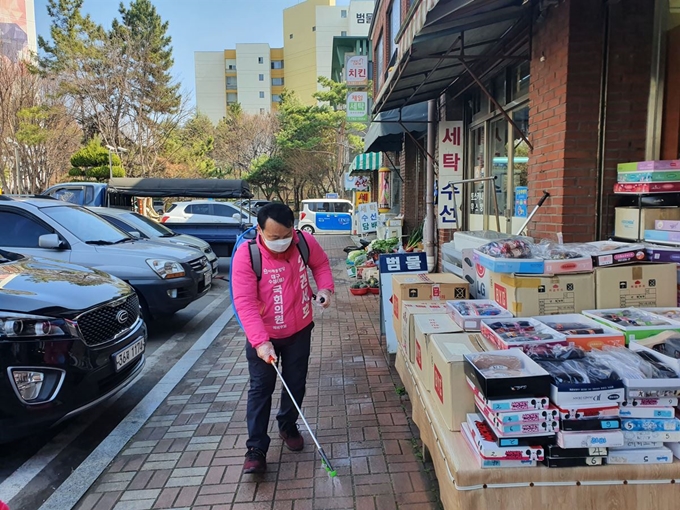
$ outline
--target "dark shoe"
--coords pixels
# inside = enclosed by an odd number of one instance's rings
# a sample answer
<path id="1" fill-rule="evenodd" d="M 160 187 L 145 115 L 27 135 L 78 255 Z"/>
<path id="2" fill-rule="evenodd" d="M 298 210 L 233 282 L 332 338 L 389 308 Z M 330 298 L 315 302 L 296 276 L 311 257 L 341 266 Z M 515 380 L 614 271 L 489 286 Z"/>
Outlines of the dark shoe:
<path id="1" fill-rule="evenodd" d="M 295 424 L 289 431 L 280 431 L 279 435 L 282 440 L 287 448 L 292 451 L 299 451 L 303 450 L 304 446 L 304 440 L 298 429 Z"/>
<path id="2" fill-rule="evenodd" d="M 265 453 L 260 450 L 256 448 L 250 448 L 245 455 L 246 459 L 243 466 L 243 474 L 258 474 L 266 472 L 266 457 Z"/>

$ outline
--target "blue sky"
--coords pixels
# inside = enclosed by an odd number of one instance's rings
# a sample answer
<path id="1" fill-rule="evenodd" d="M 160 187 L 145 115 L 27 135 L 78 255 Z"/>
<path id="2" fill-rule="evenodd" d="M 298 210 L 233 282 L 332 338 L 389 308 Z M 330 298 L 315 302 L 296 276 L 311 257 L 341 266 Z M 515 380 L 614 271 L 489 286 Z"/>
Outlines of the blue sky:
<path id="1" fill-rule="evenodd" d="M 193 57 L 195 51 L 218 51 L 229 48 L 233 48 L 236 43 L 268 43 L 274 47 L 281 47 L 283 43 L 282 27 L 283 9 L 299 3 L 299 0 L 154 0 L 155 7 L 163 19 L 169 22 L 169 32 L 172 38 L 174 62 L 173 74 L 177 81 L 181 82 L 183 90 L 189 94 L 192 106 L 194 102 L 194 62 Z M 118 16 L 119 0 L 85 0 L 83 8 L 97 23 L 109 27 L 113 19 Z M 46 8 L 48 0 L 34 0 L 38 36 L 49 37 L 50 21 Z M 336 0 L 338 5 L 350 3 L 347 0 Z M 124 0 L 125 5 L 129 5 L 130 1 Z"/>

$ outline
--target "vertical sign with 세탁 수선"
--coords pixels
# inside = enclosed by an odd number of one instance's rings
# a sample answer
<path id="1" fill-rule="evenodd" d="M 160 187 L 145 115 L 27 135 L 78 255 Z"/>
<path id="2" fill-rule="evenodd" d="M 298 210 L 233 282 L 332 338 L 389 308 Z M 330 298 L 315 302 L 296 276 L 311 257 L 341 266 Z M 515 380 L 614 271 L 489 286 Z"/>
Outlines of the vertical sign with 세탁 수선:
<path id="1" fill-rule="evenodd" d="M 378 224 L 378 210 L 377 203 L 373 202 L 361 204 L 357 206 L 358 226 L 358 234 L 364 234 L 378 231 L 377 230 Z"/>
<path id="2" fill-rule="evenodd" d="M 438 143 L 439 160 L 438 205 L 437 212 L 439 229 L 451 229 L 458 228 L 458 218 L 459 210 L 455 210 L 453 196 L 455 192 L 456 196 L 456 204 L 459 209 L 462 203 L 462 186 L 455 186 L 453 183 L 463 180 L 463 121 L 440 121 L 438 133 L 439 134 Z"/>
<path id="3" fill-rule="evenodd" d="M 424 252 L 417 253 L 405 253 L 385 254 L 381 255 L 379 261 L 381 296 L 381 331 L 385 336 L 386 340 L 387 352 L 393 354 L 397 352 L 398 346 L 398 341 L 394 327 L 394 322 L 392 317 L 394 308 L 392 303 L 393 289 L 392 276 L 396 274 L 401 274 L 405 273 L 414 274 L 427 274 L 427 258 Z"/>
<path id="4" fill-rule="evenodd" d="M 345 82 L 348 87 L 366 87 L 368 84 L 368 57 L 364 55 L 347 55 L 345 61 Z"/>
<path id="5" fill-rule="evenodd" d="M 368 113 L 368 92 L 353 91 L 349 91 L 347 98 L 346 113 L 348 122 L 368 122 L 369 118 Z"/>

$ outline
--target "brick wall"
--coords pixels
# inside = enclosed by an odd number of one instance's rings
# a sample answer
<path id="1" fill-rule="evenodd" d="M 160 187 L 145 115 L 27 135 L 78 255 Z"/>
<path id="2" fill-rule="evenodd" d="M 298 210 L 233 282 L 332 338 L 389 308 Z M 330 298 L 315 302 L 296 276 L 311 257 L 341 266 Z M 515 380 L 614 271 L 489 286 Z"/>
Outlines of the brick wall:
<path id="1" fill-rule="evenodd" d="M 390 22 L 388 15 L 391 11 L 393 0 L 377 0 L 376 5 L 375 18 L 373 23 L 372 38 L 372 45 L 373 55 L 375 55 L 376 45 L 381 37 L 383 41 L 383 51 L 382 53 L 384 65 L 384 71 L 387 72 L 388 66 L 390 59 L 390 41 L 394 39 L 397 34 L 390 34 Z M 400 3 L 402 25 L 406 20 L 409 9 L 409 0 L 398 0 Z M 377 88 L 378 81 L 377 78 L 377 67 L 374 61 L 374 81 L 374 97 L 378 97 L 380 91 Z"/>
<path id="2" fill-rule="evenodd" d="M 539 211 L 529 229 L 531 236 L 553 238 L 561 231 L 566 242 L 592 241 L 597 237 L 598 217 L 600 106 L 603 61 L 605 5 L 587 0 L 567 0 L 548 11 L 546 18 L 535 25 L 531 64 L 530 113 L 530 134 L 534 149 L 529 161 L 530 207 L 538 201 L 546 189 L 552 196 Z M 609 237 L 613 225 L 612 214 L 615 203 L 611 196 L 616 176 L 616 163 L 639 160 L 644 157 L 651 48 L 653 0 L 623 0 L 611 6 L 611 17 L 608 85 L 605 141 L 603 189 L 604 194 L 601 237 Z"/>
<path id="3" fill-rule="evenodd" d="M 415 143 L 410 137 L 405 135 L 403 138 L 403 149 L 400 155 L 400 175 L 402 179 L 401 196 L 401 211 L 404 217 L 404 234 L 412 232 L 423 220 L 425 213 L 425 170 L 423 158 L 419 153 L 420 150 Z"/>

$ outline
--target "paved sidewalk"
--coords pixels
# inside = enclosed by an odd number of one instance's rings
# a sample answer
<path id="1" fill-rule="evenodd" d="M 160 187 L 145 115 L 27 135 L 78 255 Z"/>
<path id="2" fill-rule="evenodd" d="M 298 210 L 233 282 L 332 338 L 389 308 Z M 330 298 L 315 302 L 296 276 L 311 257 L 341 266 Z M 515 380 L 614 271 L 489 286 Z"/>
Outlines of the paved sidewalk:
<path id="1" fill-rule="evenodd" d="M 349 237 L 320 235 L 319 240 L 331 256 L 335 270 L 337 293 L 334 305 L 316 320 L 307 390 L 303 411 L 339 476 L 331 480 L 322 468 L 312 440 L 299 420 L 306 442 L 304 451 L 296 453 L 283 449 L 275 430 L 275 418 L 271 422 L 272 443 L 268 455 L 268 472 L 263 476 L 241 474 L 247 432 L 245 418 L 248 377 L 243 335 L 234 319 L 89 491 L 76 508 L 103 510 L 182 509 L 208 510 L 399 509 L 439 509 L 435 480 L 417 450 L 417 431 L 408 418 L 411 412 L 407 396 L 400 396 L 401 384 L 395 370 L 389 368 L 380 345 L 379 301 L 377 296 L 351 297 L 345 272 L 343 247 L 349 244 Z M 272 407 L 273 416 L 278 408 L 278 389 Z"/>

